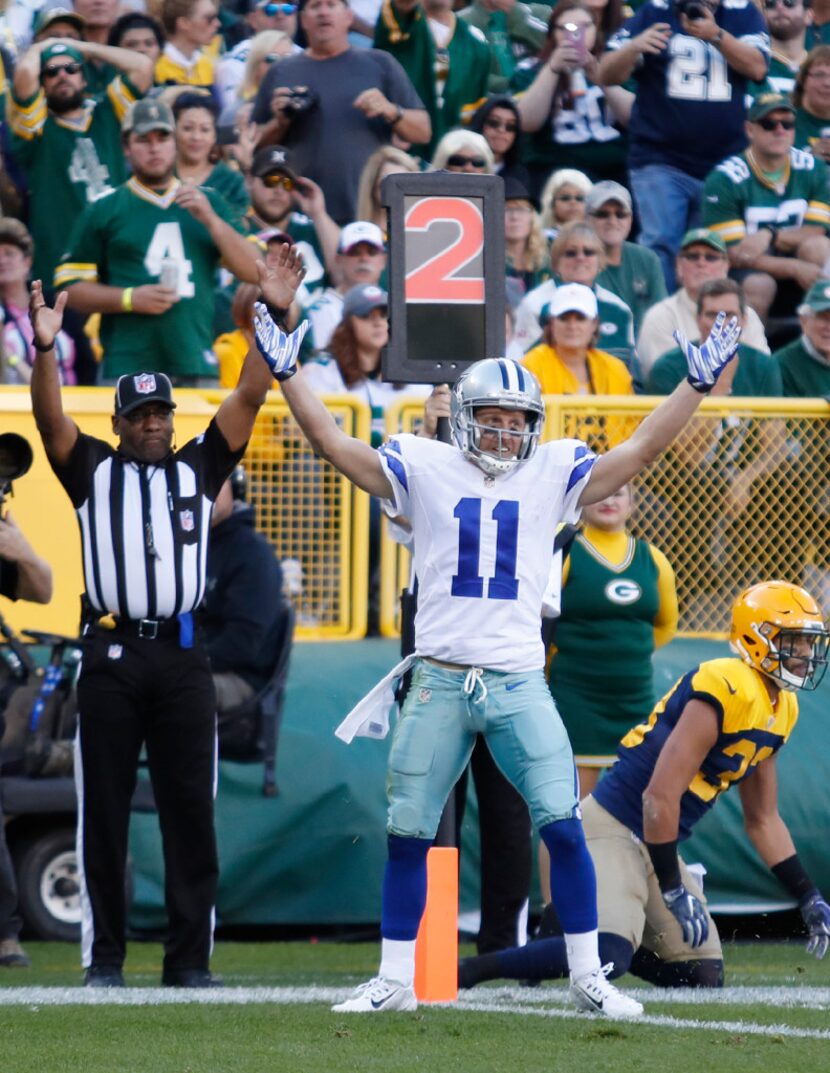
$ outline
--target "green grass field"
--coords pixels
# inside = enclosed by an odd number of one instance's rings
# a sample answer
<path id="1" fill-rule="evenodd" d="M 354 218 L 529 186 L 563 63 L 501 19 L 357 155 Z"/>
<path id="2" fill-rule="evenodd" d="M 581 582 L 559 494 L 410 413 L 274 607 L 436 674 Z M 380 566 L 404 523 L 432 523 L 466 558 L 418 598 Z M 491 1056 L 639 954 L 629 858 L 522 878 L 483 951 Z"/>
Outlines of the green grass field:
<path id="1" fill-rule="evenodd" d="M 827 1073 L 830 1067 L 830 965 L 812 961 L 799 943 L 732 944 L 725 949 L 729 987 L 719 993 L 641 991 L 647 1010 L 645 1023 L 615 1024 L 571 1011 L 562 984 L 533 988 L 482 987 L 463 994 L 458 1006 L 420 1008 L 416 1014 L 332 1015 L 328 1004 L 376 970 L 377 947 L 373 944 L 296 943 L 218 943 L 212 966 L 226 982 L 225 990 L 183 993 L 158 989 L 162 950 L 156 944 L 131 943 L 126 974 L 128 989 L 113 993 L 80 989 L 77 948 L 65 944 L 28 943 L 32 970 L 0 969 L 0 1072 L 8 1073 L 166 1073 L 411 1073 L 515 1073 L 643 1073 L 648 1070 L 682 1073 L 749 1071 L 756 1073 Z"/>

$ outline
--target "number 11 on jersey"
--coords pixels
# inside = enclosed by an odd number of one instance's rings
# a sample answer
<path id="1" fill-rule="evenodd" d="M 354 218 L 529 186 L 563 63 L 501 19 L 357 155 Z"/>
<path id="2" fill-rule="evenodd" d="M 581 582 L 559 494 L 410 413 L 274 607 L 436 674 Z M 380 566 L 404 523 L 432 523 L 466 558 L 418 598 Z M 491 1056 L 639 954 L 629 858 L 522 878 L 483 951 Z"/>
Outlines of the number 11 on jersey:
<path id="1" fill-rule="evenodd" d="M 451 596 L 481 598 L 484 594 L 484 579 L 479 573 L 480 561 L 482 518 L 482 500 L 471 497 L 463 497 L 456 506 L 452 515 L 459 521 L 459 541 L 457 573 L 452 577 Z M 501 500 L 492 508 L 491 519 L 496 523 L 496 555 L 495 570 L 487 585 L 487 598 L 492 599 L 517 600 L 519 580 L 516 576 L 519 515 L 519 502 L 514 500 Z"/>

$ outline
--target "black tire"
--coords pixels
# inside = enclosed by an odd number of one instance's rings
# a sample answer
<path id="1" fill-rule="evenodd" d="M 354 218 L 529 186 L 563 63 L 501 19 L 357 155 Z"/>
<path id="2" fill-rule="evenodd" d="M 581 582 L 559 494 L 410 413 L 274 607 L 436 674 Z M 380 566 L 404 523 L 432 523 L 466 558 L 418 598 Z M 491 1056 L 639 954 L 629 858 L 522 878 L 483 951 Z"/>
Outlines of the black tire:
<path id="1" fill-rule="evenodd" d="M 75 842 L 75 828 L 62 827 L 41 835 L 27 842 L 18 856 L 17 874 L 19 907 L 27 928 L 39 939 L 76 942 L 80 940 L 81 925 L 80 887 Z"/>

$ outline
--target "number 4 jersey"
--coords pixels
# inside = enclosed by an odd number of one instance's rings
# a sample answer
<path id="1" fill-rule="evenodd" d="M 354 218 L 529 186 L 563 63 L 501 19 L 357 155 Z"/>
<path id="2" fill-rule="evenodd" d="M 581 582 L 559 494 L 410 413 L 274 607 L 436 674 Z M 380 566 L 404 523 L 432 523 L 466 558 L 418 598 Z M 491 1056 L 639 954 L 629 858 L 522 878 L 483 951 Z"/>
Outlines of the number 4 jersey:
<path id="1" fill-rule="evenodd" d="M 560 440 L 541 445 L 530 459 L 503 476 L 491 477 L 465 458 L 456 446 L 403 434 L 379 448 L 380 459 L 394 490 L 394 499 L 382 503 L 389 517 L 406 517 L 412 529 L 414 562 L 419 588 L 415 626 L 417 654 L 455 663 L 508 672 L 540 671 L 545 657 L 540 633 L 542 600 L 549 576 L 558 523 L 577 521 L 580 511 L 578 501 L 597 458 L 580 440 Z"/>
<path id="2" fill-rule="evenodd" d="M 163 265 L 173 267 L 179 300 L 161 316 L 126 313 L 102 315 L 101 340 L 104 351 L 103 376 L 108 379 L 145 369 L 149 363 L 172 376 L 217 377 L 218 365 L 212 352 L 214 296 L 220 253 L 206 227 L 174 201 L 181 183 L 175 179 L 161 195 L 133 178 L 88 207 L 73 228 L 67 251 L 55 272 L 54 282 L 57 288 L 84 281 L 125 288 L 160 282 Z M 241 229 L 226 201 L 213 190 L 202 188 L 217 215 L 237 230 Z"/>

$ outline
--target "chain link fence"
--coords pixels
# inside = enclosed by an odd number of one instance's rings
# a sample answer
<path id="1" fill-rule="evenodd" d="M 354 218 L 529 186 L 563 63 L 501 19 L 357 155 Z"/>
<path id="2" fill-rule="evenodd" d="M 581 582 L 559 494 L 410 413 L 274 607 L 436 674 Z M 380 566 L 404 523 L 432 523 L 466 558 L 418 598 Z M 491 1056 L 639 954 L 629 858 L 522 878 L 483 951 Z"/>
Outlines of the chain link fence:
<path id="1" fill-rule="evenodd" d="M 672 448 L 635 482 L 636 503 L 631 529 L 664 551 L 677 574 L 681 636 L 724 638 L 728 632 L 731 602 L 741 589 L 760 580 L 779 578 L 804 585 L 830 611 L 830 407 L 819 400 L 704 399 L 699 412 Z M 601 453 L 627 438 L 660 400 L 648 397 L 548 396 L 546 400 L 547 419 L 543 438 L 576 437 Z M 392 637 L 400 632 L 399 595 L 409 583 L 410 553 L 387 537 L 382 546 L 381 633 Z M 404 404 L 388 415 L 387 434 L 415 430 L 423 412 L 418 405 Z"/>

